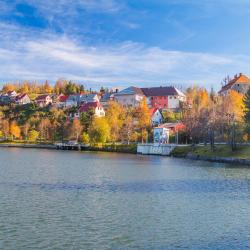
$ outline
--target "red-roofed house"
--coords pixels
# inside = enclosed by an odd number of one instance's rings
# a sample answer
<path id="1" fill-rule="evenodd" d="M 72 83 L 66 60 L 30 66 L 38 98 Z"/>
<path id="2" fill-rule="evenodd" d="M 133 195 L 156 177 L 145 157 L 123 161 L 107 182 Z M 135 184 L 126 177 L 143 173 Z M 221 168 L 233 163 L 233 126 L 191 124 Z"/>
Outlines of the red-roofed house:
<path id="1" fill-rule="evenodd" d="M 166 87 L 159 87 L 145 88 L 141 88 L 142 91 L 147 98 L 147 102 L 149 107 L 153 108 L 164 109 L 168 109 L 175 110 L 180 108 L 180 103 L 186 101 L 186 96 L 181 91 L 174 87 L 170 86 Z"/>
<path id="2" fill-rule="evenodd" d="M 66 107 L 66 102 L 68 98 L 68 95 L 60 94 L 57 98 L 56 103 L 55 103 L 58 108 L 62 108 Z"/>
<path id="3" fill-rule="evenodd" d="M 51 104 L 52 104 L 52 98 L 48 95 L 42 95 L 38 96 L 35 100 L 35 102 L 36 102 L 38 106 L 43 107 L 47 106 Z"/>
<path id="4" fill-rule="evenodd" d="M 163 127 L 169 129 L 172 133 L 176 133 L 178 131 L 183 131 L 185 129 L 185 125 L 181 122 L 176 122 L 174 123 L 165 123 L 159 126 L 159 127 Z"/>
<path id="5" fill-rule="evenodd" d="M 20 94 L 16 96 L 15 99 L 15 103 L 19 105 L 24 105 L 30 103 L 31 101 L 28 95 L 26 94 Z"/>
<path id="6" fill-rule="evenodd" d="M 95 116 L 99 117 L 103 117 L 105 116 L 105 112 L 103 106 L 98 102 L 92 102 L 88 103 L 82 104 L 80 108 L 79 109 L 79 113 L 83 113 L 89 111 L 91 109 L 95 110 L 94 111 Z"/>
<path id="7" fill-rule="evenodd" d="M 221 91 L 220 89 L 219 94 L 225 95 L 226 94 L 231 90 L 233 90 L 239 93 L 244 94 L 247 92 L 250 87 L 250 79 L 245 75 L 241 73 L 239 75 L 235 75 L 233 79 L 229 81 L 228 82 L 226 85 L 222 86 Z"/>
<path id="8" fill-rule="evenodd" d="M 150 108 L 149 110 L 151 117 L 151 121 L 154 126 L 157 125 L 161 124 L 163 121 L 163 117 L 160 111 L 158 110 L 160 109 L 154 108 Z"/>

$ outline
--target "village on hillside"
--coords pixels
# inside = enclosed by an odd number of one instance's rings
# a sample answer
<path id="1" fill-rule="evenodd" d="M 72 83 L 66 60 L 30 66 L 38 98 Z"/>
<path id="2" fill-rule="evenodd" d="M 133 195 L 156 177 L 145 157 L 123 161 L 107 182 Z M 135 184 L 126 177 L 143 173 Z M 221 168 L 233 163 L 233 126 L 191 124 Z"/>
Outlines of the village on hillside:
<path id="1" fill-rule="evenodd" d="M 26 82 L 15 84 L 8 83 L 3 86 L 0 97 L 0 137 L 2 141 L 20 140 L 25 141 L 41 142 L 74 141 L 84 143 L 132 143 L 143 142 L 166 143 L 202 143 L 229 142 L 234 146 L 238 142 L 249 142 L 249 128 L 247 122 L 247 109 L 250 101 L 249 99 L 250 79 L 245 75 L 241 73 L 231 78 L 225 78 L 221 90 L 217 93 L 198 87 L 190 87 L 183 91 L 173 86 L 164 86 L 144 88 L 133 86 L 120 90 L 116 89 L 112 90 L 101 88 L 100 91 L 85 90 L 83 85 L 60 80 L 52 87 L 47 81 L 42 85 Z"/>

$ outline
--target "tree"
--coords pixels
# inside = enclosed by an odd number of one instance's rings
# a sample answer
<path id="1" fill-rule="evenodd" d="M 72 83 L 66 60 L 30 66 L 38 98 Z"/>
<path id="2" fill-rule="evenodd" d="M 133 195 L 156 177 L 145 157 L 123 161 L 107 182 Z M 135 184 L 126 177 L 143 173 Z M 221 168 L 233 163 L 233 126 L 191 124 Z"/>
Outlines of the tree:
<path id="1" fill-rule="evenodd" d="M 107 142 L 110 136 L 110 127 L 106 119 L 105 118 L 101 118 L 95 117 L 89 129 L 89 133 L 90 141 L 94 143 L 103 143 Z"/>
<path id="2" fill-rule="evenodd" d="M 145 98 L 140 104 L 134 111 L 134 117 L 135 117 L 137 122 L 136 123 L 139 131 L 141 131 L 141 140 L 142 142 L 147 139 L 147 131 L 151 124 L 151 118 L 149 110 Z"/>
<path id="3" fill-rule="evenodd" d="M 110 128 L 112 132 L 110 136 L 110 140 L 113 142 L 114 142 L 118 141 L 120 136 L 120 132 L 122 125 L 123 121 L 122 120 L 122 115 L 124 111 L 124 108 L 118 103 L 114 101 L 110 101 L 109 104 L 108 108 L 106 112 L 106 117 L 109 124 Z"/>
<path id="4" fill-rule="evenodd" d="M 250 139 L 250 88 L 244 97 L 244 99 L 243 99 L 245 107 L 244 112 L 244 118 L 246 125 L 246 132 L 248 136 L 248 139 Z"/>
<path id="5" fill-rule="evenodd" d="M 19 127 L 15 121 L 11 123 L 10 128 L 10 133 L 13 137 L 18 139 L 19 138 L 20 138 L 21 131 Z"/>
<path id="6" fill-rule="evenodd" d="M 10 130 L 9 121 L 6 119 L 5 118 L 2 122 L 2 131 L 4 135 L 5 139 L 7 139 L 9 135 Z"/>
<path id="7" fill-rule="evenodd" d="M 39 135 L 39 132 L 35 130 L 31 130 L 30 132 L 29 130 L 28 136 L 28 140 L 34 142 L 38 139 Z"/>
<path id="8" fill-rule="evenodd" d="M 74 119 L 71 125 L 70 124 L 70 129 L 69 133 L 71 138 L 76 139 L 78 142 L 79 138 L 80 133 L 81 135 L 82 130 L 82 126 L 79 120 L 80 119 Z"/>
<path id="9" fill-rule="evenodd" d="M 89 144 L 90 140 L 88 133 L 84 132 L 82 135 L 82 143 L 85 144 Z"/>
<path id="10" fill-rule="evenodd" d="M 89 129 L 89 128 L 93 121 L 94 117 L 94 113 L 95 113 L 93 109 L 91 108 L 86 112 L 84 112 L 80 114 L 80 120 L 82 127 L 83 125 L 83 129 L 86 133 Z"/>

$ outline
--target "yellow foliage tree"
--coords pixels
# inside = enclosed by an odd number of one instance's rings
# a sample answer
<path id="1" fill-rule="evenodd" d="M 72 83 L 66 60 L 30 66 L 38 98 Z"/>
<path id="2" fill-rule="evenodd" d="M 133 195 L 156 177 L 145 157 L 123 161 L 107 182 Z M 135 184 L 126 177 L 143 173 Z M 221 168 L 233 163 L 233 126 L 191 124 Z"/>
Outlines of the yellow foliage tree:
<path id="1" fill-rule="evenodd" d="M 18 139 L 19 138 L 20 138 L 21 131 L 19 127 L 16 123 L 17 122 L 12 122 L 10 128 L 10 133 L 13 137 Z"/>

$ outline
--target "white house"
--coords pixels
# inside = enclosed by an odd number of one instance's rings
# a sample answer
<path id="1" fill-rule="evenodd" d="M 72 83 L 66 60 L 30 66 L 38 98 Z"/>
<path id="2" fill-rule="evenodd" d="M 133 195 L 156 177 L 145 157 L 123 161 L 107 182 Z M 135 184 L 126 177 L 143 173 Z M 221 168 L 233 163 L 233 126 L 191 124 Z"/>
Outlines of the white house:
<path id="1" fill-rule="evenodd" d="M 150 108 L 152 109 L 149 109 L 151 117 L 151 121 L 152 125 L 155 125 L 153 126 L 161 124 L 163 122 L 163 118 L 162 114 L 159 109 L 155 108 Z"/>
<path id="2" fill-rule="evenodd" d="M 52 98 L 48 95 L 42 95 L 38 96 L 35 100 L 35 102 L 36 102 L 38 106 L 43 107 L 47 106 L 51 104 L 52 104 Z"/>
<path id="3" fill-rule="evenodd" d="M 143 99 L 145 97 L 141 89 L 136 87 L 131 86 L 131 87 L 124 89 L 121 91 L 115 94 L 115 97 L 114 97 L 117 102 L 124 106 L 130 106 L 134 107 L 139 105 L 139 104 Z"/>
<path id="4" fill-rule="evenodd" d="M 28 95 L 26 94 L 20 94 L 16 96 L 15 99 L 15 103 L 19 105 L 24 105 L 30 103 L 31 101 Z"/>
<path id="5" fill-rule="evenodd" d="M 66 107 L 76 107 L 82 105 L 80 104 L 95 102 L 99 102 L 99 98 L 97 94 L 70 94 L 66 101 Z"/>
<path id="6" fill-rule="evenodd" d="M 233 90 L 237 92 L 242 94 L 246 94 L 246 93 L 250 87 L 250 79 L 245 75 L 241 73 L 238 75 L 236 74 L 233 79 L 227 81 L 226 85 L 222 86 L 221 91 L 220 89 L 219 94 L 224 95 L 228 94 L 229 92 L 229 91 Z"/>
<path id="7" fill-rule="evenodd" d="M 88 103 L 82 104 L 80 108 L 79 109 L 79 113 L 81 113 L 88 112 L 91 108 L 94 112 L 94 115 L 98 117 L 104 117 L 105 115 L 105 111 L 102 105 L 98 102 L 91 102 L 93 103 Z"/>

